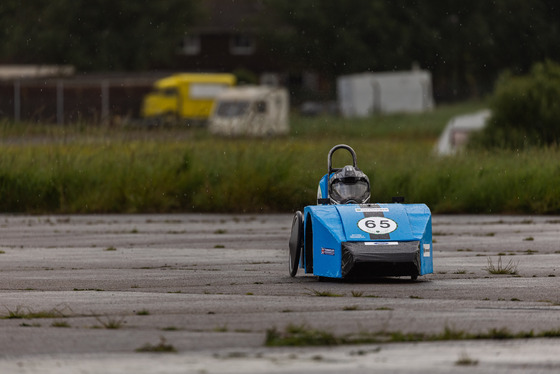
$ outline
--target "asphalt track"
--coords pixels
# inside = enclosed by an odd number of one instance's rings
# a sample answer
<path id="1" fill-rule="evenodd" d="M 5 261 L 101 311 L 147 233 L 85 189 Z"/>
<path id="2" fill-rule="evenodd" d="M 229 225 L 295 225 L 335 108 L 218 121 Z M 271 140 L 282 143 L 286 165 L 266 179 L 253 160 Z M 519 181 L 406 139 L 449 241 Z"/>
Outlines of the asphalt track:
<path id="1" fill-rule="evenodd" d="M 413 281 L 407 278 L 388 278 L 365 283 L 323 282 L 300 271 L 295 279 L 288 276 L 287 251 L 291 215 L 131 215 L 35 216 L 1 215 L 0 224 L 0 373 L 361 373 L 366 372 L 415 373 L 556 373 L 560 371 L 560 338 L 464 340 L 315 347 L 273 348 L 264 346 L 267 329 L 282 331 L 290 324 L 325 331 L 338 336 L 353 333 L 385 331 L 434 335 L 447 331 L 475 333 L 494 331 L 517 333 L 560 331 L 560 216 L 433 216 L 435 272 Z M 177 353 L 139 353 L 138 347 L 172 346 Z M 500 265 L 516 270 L 516 274 L 491 274 L 488 267 Z"/>

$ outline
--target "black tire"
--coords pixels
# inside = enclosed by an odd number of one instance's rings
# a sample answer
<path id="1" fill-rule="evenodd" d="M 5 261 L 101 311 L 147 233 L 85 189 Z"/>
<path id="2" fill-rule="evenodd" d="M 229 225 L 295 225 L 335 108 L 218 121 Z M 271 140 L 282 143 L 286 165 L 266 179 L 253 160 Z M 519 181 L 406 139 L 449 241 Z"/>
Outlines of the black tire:
<path id="1" fill-rule="evenodd" d="M 291 277 L 295 277 L 297 273 L 299 265 L 300 259 L 301 254 L 303 246 L 303 215 L 301 211 L 297 211 L 294 216 L 292 224 L 291 233 L 289 244 L 289 272 Z"/>

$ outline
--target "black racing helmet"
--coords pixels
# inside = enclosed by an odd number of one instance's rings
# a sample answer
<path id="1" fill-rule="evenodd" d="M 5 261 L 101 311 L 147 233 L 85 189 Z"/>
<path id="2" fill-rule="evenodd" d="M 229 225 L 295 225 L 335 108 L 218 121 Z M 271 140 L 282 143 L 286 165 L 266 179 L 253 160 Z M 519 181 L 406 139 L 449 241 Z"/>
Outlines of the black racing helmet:
<path id="1" fill-rule="evenodd" d="M 332 176 L 329 181 L 329 197 L 332 204 L 350 204 L 348 203 L 360 204 L 367 203 L 370 198 L 370 183 L 368 177 L 359 169 L 351 165 L 346 165 Z"/>
<path id="2" fill-rule="evenodd" d="M 331 204 L 347 204 L 351 203 L 360 204 L 367 203 L 370 198 L 370 181 L 366 174 L 361 171 L 357 166 L 357 158 L 353 149 L 346 145 L 343 144 L 333 147 L 329 153 L 328 160 L 328 168 L 330 177 L 328 184 L 328 195 Z M 340 169 L 332 168 L 332 154 L 338 149 L 345 149 L 349 151 L 353 159 L 353 165 L 347 165 Z"/>

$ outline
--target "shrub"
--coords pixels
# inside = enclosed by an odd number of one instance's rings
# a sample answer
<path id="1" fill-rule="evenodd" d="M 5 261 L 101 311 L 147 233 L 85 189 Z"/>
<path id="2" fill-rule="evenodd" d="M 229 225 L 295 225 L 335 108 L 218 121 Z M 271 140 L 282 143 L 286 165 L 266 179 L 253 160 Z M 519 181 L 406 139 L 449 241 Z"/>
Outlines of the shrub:
<path id="1" fill-rule="evenodd" d="M 537 146 L 557 145 L 560 138 L 560 64 L 549 61 L 535 64 L 528 75 L 520 76 L 515 76 L 508 72 L 504 73 L 498 80 L 490 104 L 492 115 L 486 128 L 475 138 L 474 143 L 487 148 L 499 148 L 522 149 Z"/>

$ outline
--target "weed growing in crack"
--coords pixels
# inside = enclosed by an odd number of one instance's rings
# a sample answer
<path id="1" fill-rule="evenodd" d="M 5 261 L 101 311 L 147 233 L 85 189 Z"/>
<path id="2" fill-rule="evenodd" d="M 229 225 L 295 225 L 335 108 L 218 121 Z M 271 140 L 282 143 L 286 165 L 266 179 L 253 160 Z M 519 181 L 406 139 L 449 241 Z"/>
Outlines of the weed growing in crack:
<path id="1" fill-rule="evenodd" d="M 51 326 L 54 327 L 67 328 L 71 327 L 69 323 L 65 321 L 56 321 L 52 322 Z"/>
<path id="2" fill-rule="evenodd" d="M 463 352 L 456 362 L 455 361 L 455 365 L 460 366 L 474 366 L 478 365 L 478 360 L 472 358 L 465 353 Z"/>
<path id="3" fill-rule="evenodd" d="M 329 332 L 308 328 L 302 325 L 288 325 L 284 332 L 279 332 L 276 328 L 268 329 L 266 332 L 265 346 L 330 346 L 343 344 L 338 337 Z"/>
<path id="4" fill-rule="evenodd" d="M 22 323 L 18 326 L 25 327 L 41 327 L 41 324 L 37 323 L 30 324 L 23 322 L 25 323 Z"/>
<path id="5" fill-rule="evenodd" d="M 560 337 L 560 330 L 549 330 L 538 333 L 531 331 L 526 332 L 522 331 L 515 333 L 510 332 L 507 328 L 494 328 L 489 330 L 485 333 L 468 333 L 462 330 L 457 330 L 447 327 L 440 333 L 431 334 L 423 333 L 407 333 L 399 331 L 392 331 L 364 332 L 357 334 L 348 334 L 337 336 L 330 332 L 311 328 L 304 325 L 295 325 L 291 324 L 286 327 L 284 331 L 279 331 L 275 328 L 268 329 L 266 332 L 265 346 L 325 346 L 382 343 L 403 342 L 422 342 L 433 341 L 466 340 L 495 339 L 493 340 L 516 339 L 545 338 L 555 338 Z"/>
<path id="6" fill-rule="evenodd" d="M 311 295 L 315 296 L 324 297 L 341 297 L 344 295 L 334 293 L 330 291 L 320 291 L 312 289 L 310 290 L 309 290 Z"/>
<path id="7" fill-rule="evenodd" d="M 14 310 L 7 309 L 9 314 L 0 318 L 3 319 L 28 319 L 51 318 L 62 318 L 66 317 L 60 309 L 54 308 L 50 310 L 34 311 L 30 308 L 25 308 L 21 306 L 17 306 Z"/>
<path id="8" fill-rule="evenodd" d="M 500 274 L 513 275 L 517 274 L 518 262 L 514 262 L 511 258 L 506 265 L 503 265 L 501 256 L 499 255 L 497 265 L 494 265 L 491 258 L 488 256 L 488 265 L 485 269 L 491 274 Z"/>
<path id="9" fill-rule="evenodd" d="M 136 349 L 135 351 L 138 352 L 142 352 L 163 353 L 176 353 L 177 351 L 173 345 L 169 344 L 166 343 L 166 339 L 164 337 L 160 337 L 160 341 L 157 345 L 153 345 L 148 343 L 141 347 Z"/>
<path id="10" fill-rule="evenodd" d="M 212 330 L 215 332 L 227 332 L 229 331 L 227 325 L 222 325 L 224 326 L 217 326 Z"/>
<path id="11" fill-rule="evenodd" d="M 98 321 L 101 326 L 100 327 L 107 329 L 119 329 L 125 325 L 123 324 L 126 324 L 125 318 L 124 316 L 120 317 L 114 317 L 106 315 L 103 319 L 99 316 L 95 316 L 96 320 Z"/>

